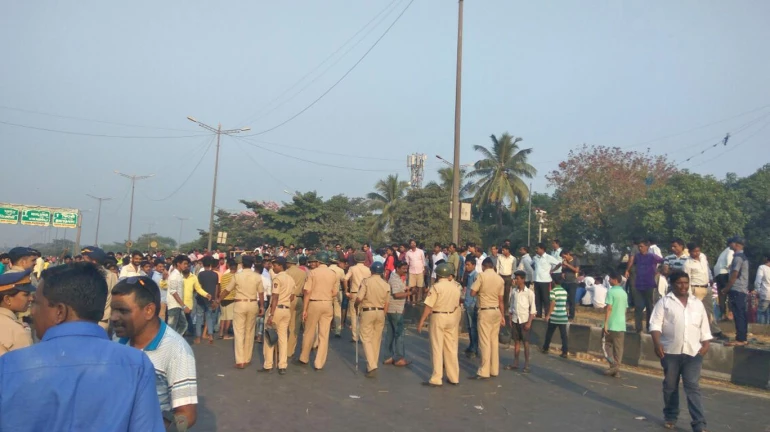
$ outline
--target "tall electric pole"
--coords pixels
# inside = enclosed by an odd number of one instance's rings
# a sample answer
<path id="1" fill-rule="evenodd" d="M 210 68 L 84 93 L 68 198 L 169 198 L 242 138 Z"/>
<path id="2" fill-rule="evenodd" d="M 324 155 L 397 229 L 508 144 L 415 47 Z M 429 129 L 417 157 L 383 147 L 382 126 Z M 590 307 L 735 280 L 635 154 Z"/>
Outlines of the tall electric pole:
<path id="1" fill-rule="evenodd" d="M 104 201 L 108 201 L 112 199 L 109 197 L 98 197 L 88 194 L 86 194 L 87 196 L 96 200 L 98 200 L 99 204 L 98 206 L 97 221 L 96 231 L 94 245 L 98 247 L 99 246 L 98 239 L 100 224 L 100 218 L 102 203 Z"/>
<path id="2" fill-rule="evenodd" d="M 204 123 L 200 122 L 196 119 L 188 115 L 187 119 L 197 124 L 201 127 L 210 131 L 214 132 L 217 136 L 216 152 L 215 161 L 214 174 L 211 206 L 210 211 L 210 217 L 208 241 L 208 251 L 212 250 L 215 208 L 217 187 L 220 144 L 220 138 L 222 134 L 234 134 L 251 130 L 250 127 L 246 127 L 238 129 L 221 130 L 221 122 L 216 129 Z"/>
<path id="3" fill-rule="evenodd" d="M 529 192 L 529 199 L 528 220 L 528 228 L 527 247 L 531 247 L 531 226 L 532 204 L 532 182 L 530 183 Z"/>
<path id="4" fill-rule="evenodd" d="M 184 221 L 191 219 L 189 217 L 185 218 L 174 215 L 176 216 L 174 217 L 180 221 L 180 228 L 179 232 L 177 248 L 179 248 L 181 244 L 181 239 Z"/>
<path id="5" fill-rule="evenodd" d="M 454 151 L 453 174 L 452 199 L 452 234 L 453 242 L 459 244 L 460 240 L 460 214 L 461 208 L 459 188 L 460 188 L 460 136 L 461 114 L 461 93 L 462 71 L 462 45 L 463 23 L 463 0 L 459 0 L 458 5 L 458 25 L 457 48 L 456 81 L 455 120 L 454 137 Z"/>
<path id="6" fill-rule="evenodd" d="M 131 241 L 132 227 L 133 214 L 134 198 L 135 188 L 135 184 L 137 180 L 142 180 L 150 178 L 156 174 L 142 175 L 144 176 L 134 175 L 130 175 L 122 173 L 116 170 L 115 173 L 126 178 L 130 179 L 132 184 L 131 189 L 131 199 L 130 212 L 128 232 L 128 241 Z"/>

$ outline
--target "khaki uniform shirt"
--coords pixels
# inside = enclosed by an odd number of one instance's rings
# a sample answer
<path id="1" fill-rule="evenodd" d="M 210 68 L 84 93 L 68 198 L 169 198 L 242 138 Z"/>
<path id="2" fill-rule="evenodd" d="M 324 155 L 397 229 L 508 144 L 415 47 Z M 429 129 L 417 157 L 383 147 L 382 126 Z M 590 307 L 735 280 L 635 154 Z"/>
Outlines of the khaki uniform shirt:
<path id="1" fill-rule="evenodd" d="M 15 313 L 5 308 L 0 308 L 0 356 L 10 351 L 30 346 L 32 343 L 30 332 L 26 330 L 22 322 L 17 318 Z"/>
<path id="2" fill-rule="evenodd" d="M 385 304 L 389 297 L 390 293 L 390 286 L 382 277 L 375 275 L 365 279 L 362 283 L 357 295 L 357 300 L 362 300 L 360 306 L 363 308 L 384 308 Z"/>
<path id="3" fill-rule="evenodd" d="M 341 268 L 336 264 L 333 264 L 327 267 L 331 270 L 334 271 L 338 278 L 338 288 L 340 288 L 341 290 L 342 285 L 341 285 L 343 280 L 345 279 L 345 273 L 343 269 Z"/>
<path id="4" fill-rule="evenodd" d="M 504 279 L 496 273 L 493 269 L 487 269 L 480 273 L 471 288 L 471 290 L 477 292 L 478 304 L 478 308 L 493 308 L 499 306 L 499 297 L 504 295 Z"/>
<path id="5" fill-rule="evenodd" d="M 434 312 L 453 312 L 459 307 L 461 292 L 457 287 L 457 285 L 447 279 L 441 279 L 432 286 L 424 302 L 428 306 L 432 308 Z"/>
<path id="6" fill-rule="evenodd" d="M 271 303 L 276 300 L 278 305 L 289 307 L 291 302 L 291 296 L 293 295 L 295 288 L 293 279 L 285 272 L 278 273 L 272 280 L 273 286 L 272 290 Z"/>
<path id="7" fill-rule="evenodd" d="M 113 288 L 118 282 L 118 277 L 112 272 L 103 268 L 101 270 L 104 274 L 108 289 L 107 294 L 107 298 L 104 311 L 104 314 L 101 321 L 109 320 L 111 313 L 111 299 L 112 295 L 111 292 Z"/>
<path id="8" fill-rule="evenodd" d="M 348 272 L 344 279 L 348 281 L 349 291 L 354 294 L 359 292 L 359 288 L 363 280 L 371 276 L 371 270 L 362 263 L 357 263 L 356 265 L 349 268 Z"/>
<path id="9" fill-rule="evenodd" d="M 284 272 L 292 278 L 295 284 L 295 288 L 293 294 L 298 297 L 303 296 L 302 292 L 308 277 L 308 274 L 296 265 L 292 265 Z"/>
<path id="10" fill-rule="evenodd" d="M 256 273 L 251 269 L 244 269 L 242 272 L 234 274 L 230 282 L 226 288 L 227 291 L 234 291 L 236 293 L 234 299 L 237 300 L 257 300 L 259 294 L 264 292 L 264 287 L 262 281 L 262 275 Z"/>
<path id="11" fill-rule="evenodd" d="M 339 291 L 339 278 L 337 274 L 324 265 L 319 265 L 319 267 L 311 271 L 304 288 L 306 295 L 309 295 L 311 300 L 332 301 Z"/>

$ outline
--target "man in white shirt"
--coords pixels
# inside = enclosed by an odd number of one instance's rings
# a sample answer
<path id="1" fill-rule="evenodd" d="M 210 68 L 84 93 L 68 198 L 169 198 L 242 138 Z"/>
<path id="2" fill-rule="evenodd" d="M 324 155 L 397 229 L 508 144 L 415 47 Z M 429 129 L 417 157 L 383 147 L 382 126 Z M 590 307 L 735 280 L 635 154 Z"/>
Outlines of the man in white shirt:
<path id="1" fill-rule="evenodd" d="M 714 279 L 717 284 L 718 294 L 718 299 L 720 311 L 720 315 L 724 320 L 726 316 L 726 302 L 727 296 L 722 293 L 728 282 L 730 274 L 730 270 L 732 263 L 734 254 L 733 247 L 734 237 L 732 237 L 727 240 L 727 246 L 720 254 L 714 267 L 713 271 Z"/>
<path id="2" fill-rule="evenodd" d="M 701 252 L 700 244 L 691 242 L 686 245 L 689 251 L 689 256 L 684 265 L 684 272 L 688 274 L 690 281 L 691 294 L 703 303 L 707 313 L 710 325 L 710 330 L 714 338 L 721 338 L 721 330 L 717 325 L 713 316 L 713 295 L 711 287 L 712 278 L 706 255 Z"/>
<path id="3" fill-rule="evenodd" d="M 604 309 L 606 306 L 606 300 L 608 289 L 609 281 L 606 285 L 604 282 L 597 279 L 594 283 L 592 293 L 592 306 L 596 309 Z"/>
<path id="4" fill-rule="evenodd" d="M 757 322 L 760 324 L 770 324 L 770 255 L 766 255 L 764 258 L 764 263 L 758 267 L 754 286 L 759 296 L 759 303 L 757 313 Z"/>
<path id="5" fill-rule="evenodd" d="M 669 278 L 673 289 L 655 305 L 650 322 L 650 329 L 656 355 L 660 358 L 664 373 L 663 389 L 664 403 L 663 411 L 666 429 L 675 429 L 679 411 L 679 380 L 683 381 L 693 431 L 700 432 L 706 428 L 706 422 L 699 385 L 703 357 L 709 349 L 709 344 L 712 337 L 705 308 L 701 302 L 691 294 L 689 289 L 690 281 L 686 273 L 674 270 Z"/>
<path id="6" fill-rule="evenodd" d="M 514 273 L 515 278 L 514 280 L 515 286 L 511 293 L 511 299 L 507 301 L 510 305 L 508 312 L 510 317 L 515 353 L 514 363 L 505 367 L 504 370 L 514 370 L 518 369 L 519 362 L 520 346 L 523 342 L 525 353 L 525 361 L 522 372 L 526 373 L 530 371 L 528 367 L 530 358 L 529 337 L 529 332 L 531 328 L 531 324 L 536 314 L 535 295 L 533 291 L 526 287 L 525 280 L 526 276 L 525 272 L 519 270 Z M 508 246 L 503 246 L 504 249 Z"/>
<path id="7" fill-rule="evenodd" d="M 539 242 L 536 246 L 536 254 L 533 258 L 531 267 L 534 271 L 534 288 L 536 300 L 537 312 L 537 317 L 541 317 L 545 311 L 548 311 L 550 307 L 550 293 L 552 277 L 551 274 L 561 266 L 561 260 L 545 253 L 545 245 Z"/>
<path id="8" fill-rule="evenodd" d="M 168 282 L 167 305 L 167 325 L 182 336 L 187 329 L 188 323 L 185 314 L 191 312 L 184 303 L 184 280 L 182 272 L 187 270 L 190 265 L 190 258 L 184 255 L 179 255 L 174 259 L 171 272 L 169 273 Z"/>
<path id="9" fill-rule="evenodd" d="M 131 259 L 130 263 L 122 267 L 118 278 L 121 280 L 125 279 L 129 277 L 140 276 L 141 274 L 141 269 L 140 265 L 143 259 L 143 256 L 141 252 L 137 250 L 131 252 Z"/>
<path id="10" fill-rule="evenodd" d="M 660 248 L 656 243 L 657 243 L 657 239 L 654 237 L 650 237 L 648 240 L 650 244 L 648 252 L 656 255 L 662 258 L 663 258 L 662 252 Z"/>
<path id="11" fill-rule="evenodd" d="M 433 253 L 431 259 L 431 267 L 432 269 L 431 280 L 434 281 L 436 280 L 436 275 L 435 270 L 438 262 L 442 260 L 445 262 L 447 261 L 447 257 L 442 251 L 442 245 L 439 243 L 435 243 L 434 246 Z M 456 272 L 457 269 L 452 269 Z"/>

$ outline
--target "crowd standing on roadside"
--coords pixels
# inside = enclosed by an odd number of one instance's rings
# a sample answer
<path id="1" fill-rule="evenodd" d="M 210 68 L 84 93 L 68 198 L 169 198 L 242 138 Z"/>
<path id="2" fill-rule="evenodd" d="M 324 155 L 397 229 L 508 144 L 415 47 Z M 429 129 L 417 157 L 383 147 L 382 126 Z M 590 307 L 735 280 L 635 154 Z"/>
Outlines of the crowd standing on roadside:
<path id="1" fill-rule="evenodd" d="M 40 430 L 56 425 L 110 424 L 99 430 L 188 430 L 197 420 L 197 377 L 191 345 L 233 339 L 235 369 L 251 366 L 255 344 L 262 345 L 263 361 L 258 372 L 285 374 L 290 365 L 324 370 L 331 336 L 361 345 L 362 368 L 368 378 L 377 378 L 380 364 L 407 367 L 412 361 L 406 357 L 404 313 L 406 307 L 423 306 L 417 329 L 421 333 L 428 322 L 432 371 L 426 387 L 460 383 L 458 360 L 460 324 L 463 320 L 470 339 L 464 355 L 480 360 L 472 380 L 492 379 L 500 374 L 500 340 L 509 338 L 514 347 L 514 362 L 501 369 L 530 371 L 530 333 L 534 319 L 543 318 L 547 324 L 542 352 L 548 355 L 552 337 L 558 329 L 561 339 L 561 357 L 569 357 L 569 326 L 581 304 L 602 312 L 607 376 L 620 377 L 627 310 L 634 307 L 634 331 L 650 333 L 664 371 L 664 415 L 667 427 L 674 427 L 679 411 L 678 381 L 683 379 L 694 431 L 704 430 L 705 422 L 698 384 L 702 359 L 714 339 L 733 347 L 747 345 L 750 297 L 757 296 L 756 323 L 770 323 L 770 257 L 763 257 L 753 284 L 749 280 L 749 264 L 743 237 L 729 238 L 713 267 L 697 243 L 671 240 L 671 254 L 664 257 L 654 239 L 640 240 L 616 270 L 600 273 L 555 239 L 549 245 L 514 248 L 507 240 L 486 250 L 479 245 L 434 244 L 429 252 L 415 240 L 374 250 L 366 243 L 359 250 L 339 244 L 316 248 L 264 244 L 252 250 L 198 251 L 167 255 L 165 251 L 108 253 L 95 246 L 83 248 L 78 256 L 44 257 L 36 250 L 20 246 L 0 255 L 0 403 L 2 430 Z M 63 362 L 49 353 L 74 343 L 82 346 L 68 364 L 86 369 L 89 361 L 108 363 L 110 376 L 128 390 L 120 413 L 116 407 L 105 408 L 98 384 L 104 372 L 89 371 L 77 376 L 65 374 Z M 54 398 L 76 398 L 93 402 L 73 409 L 63 406 L 29 422 L 18 416 Z M 27 378 L 31 367 L 62 384 L 55 389 L 40 387 Z M 728 342 L 718 324 L 729 315 L 735 321 L 736 339 Z M 27 401 L 27 408 L 6 416 L 5 404 Z M 125 374 L 127 366 L 142 372 L 138 375 Z M 384 357 L 380 354 L 384 334 Z"/>

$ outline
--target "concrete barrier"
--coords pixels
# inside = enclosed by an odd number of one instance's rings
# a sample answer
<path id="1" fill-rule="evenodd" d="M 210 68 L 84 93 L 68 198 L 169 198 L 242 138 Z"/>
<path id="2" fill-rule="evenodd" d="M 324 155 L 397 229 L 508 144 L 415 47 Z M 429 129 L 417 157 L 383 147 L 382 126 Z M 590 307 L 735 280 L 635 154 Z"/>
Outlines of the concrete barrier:
<path id="1" fill-rule="evenodd" d="M 770 351 L 744 347 L 735 347 L 733 351 L 732 376 L 731 382 L 737 384 L 766 389 L 770 389 Z"/>
<path id="2" fill-rule="evenodd" d="M 641 353 L 641 334 L 639 334 L 634 331 L 625 332 L 624 341 L 624 349 L 622 363 L 631 366 L 639 366 L 639 364 Z"/>

